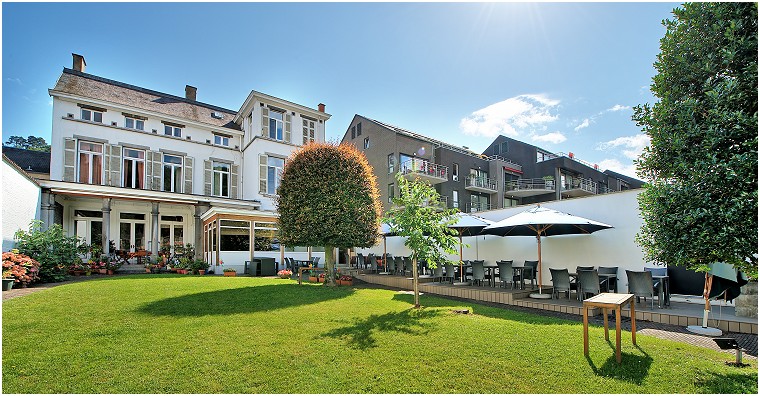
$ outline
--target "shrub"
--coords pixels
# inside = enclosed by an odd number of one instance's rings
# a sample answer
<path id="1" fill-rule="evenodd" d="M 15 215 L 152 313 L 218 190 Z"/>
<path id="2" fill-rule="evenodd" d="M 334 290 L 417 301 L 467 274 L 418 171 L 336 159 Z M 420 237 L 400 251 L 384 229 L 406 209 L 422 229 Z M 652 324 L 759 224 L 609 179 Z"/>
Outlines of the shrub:
<path id="1" fill-rule="evenodd" d="M 223 272 L 227 273 L 225 272 L 236 272 L 236 270 L 232 268 L 224 268 L 223 271 Z"/>
<path id="2" fill-rule="evenodd" d="M 30 225 L 29 231 L 19 230 L 15 233 L 17 248 L 21 253 L 35 259 L 39 264 L 39 277 L 41 282 L 57 282 L 65 280 L 68 266 L 80 262 L 77 252 L 77 238 L 66 235 L 60 225 L 54 224 L 45 231 L 41 231 L 42 221 L 33 221 Z"/>
<path id="3" fill-rule="evenodd" d="M 209 268 L 209 264 L 207 263 L 203 260 L 197 259 L 199 260 L 194 260 L 191 265 L 192 269 L 195 270 L 199 271 L 201 270 L 205 271 Z"/>
<path id="4" fill-rule="evenodd" d="M 278 270 L 277 274 L 280 278 L 285 279 L 287 279 L 291 277 L 293 272 L 287 269 L 284 269 L 279 271 Z"/>
<path id="5" fill-rule="evenodd" d="M 16 253 L 14 248 L 14 251 L 2 253 L 3 278 L 8 279 L 12 278 L 15 279 L 15 283 L 25 287 L 39 279 L 39 263 L 35 260 L 26 255 Z"/>

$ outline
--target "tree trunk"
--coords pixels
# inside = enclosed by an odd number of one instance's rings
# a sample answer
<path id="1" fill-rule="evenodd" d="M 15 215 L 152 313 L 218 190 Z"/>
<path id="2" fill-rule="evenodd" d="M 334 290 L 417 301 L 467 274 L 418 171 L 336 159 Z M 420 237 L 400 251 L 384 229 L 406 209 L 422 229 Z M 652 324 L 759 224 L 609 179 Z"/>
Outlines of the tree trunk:
<path id="1" fill-rule="evenodd" d="M 334 277 L 334 268 L 335 264 L 334 255 L 334 246 L 325 245 L 325 277 L 327 286 L 335 286 L 336 284 Z"/>
<path id="2" fill-rule="evenodd" d="M 414 299 L 414 308 L 420 308 L 419 298 L 418 275 L 418 271 L 417 260 L 414 256 L 412 260 L 413 265 L 412 272 L 413 279 Z"/>

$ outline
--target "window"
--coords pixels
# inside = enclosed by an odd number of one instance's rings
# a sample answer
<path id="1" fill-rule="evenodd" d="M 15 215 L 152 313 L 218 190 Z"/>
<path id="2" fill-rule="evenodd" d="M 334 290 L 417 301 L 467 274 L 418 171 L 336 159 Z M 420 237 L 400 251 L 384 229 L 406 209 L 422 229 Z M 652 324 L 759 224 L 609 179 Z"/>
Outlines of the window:
<path id="1" fill-rule="evenodd" d="M 452 180 L 454 181 L 458 181 L 459 167 L 460 166 L 456 163 L 453 164 L 452 173 Z"/>
<path id="2" fill-rule="evenodd" d="M 163 157 L 163 191 L 182 193 L 182 182 L 183 184 L 182 174 L 183 158 L 179 156 L 164 154 Z"/>
<path id="3" fill-rule="evenodd" d="M 311 120 L 303 119 L 303 143 L 304 145 L 315 141 L 315 122 Z"/>
<path id="4" fill-rule="evenodd" d="M 276 238 L 277 230 L 277 223 L 261 222 L 254 222 L 254 251 L 280 251 L 280 241 Z"/>
<path id="5" fill-rule="evenodd" d="M 78 180 L 80 183 L 102 185 L 103 177 L 103 146 L 102 144 L 83 141 L 79 141 L 78 150 L 79 151 L 78 158 L 79 163 L 78 168 L 79 175 Z"/>
<path id="6" fill-rule="evenodd" d="M 497 143 L 493 148 L 493 154 L 495 155 L 499 155 L 500 153 L 500 147 Z"/>
<path id="7" fill-rule="evenodd" d="M 356 126 L 355 126 L 351 128 L 351 137 L 353 140 L 356 136 Z"/>
<path id="8" fill-rule="evenodd" d="M 243 251 L 248 252 L 250 249 L 250 221 L 220 220 L 220 251 Z"/>
<path id="9" fill-rule="evenodd" d="M 267 193 L 270 194 L 275 195 L 280 184 L 281 180 L 281 175 L 284 165 L 284 159 L 270 156 L 267 159 Z"/>
<path id="10" fill-rule="evenodd" d="M 269 137 L 273 139 L 279 140 L 283 140 L 283 136 L 284 122 L 283 123 L 284 113 L 272 110 L 269 113 Z"/>
<path id="11" fill-rule="evenodd" d="M 229 197 L 230 164 L 221 162 L 214 161 L 212 164 L 213 179 L 212 177 L 212 196 Z"/>
<path id="12" fill-rule="evenodd" d="M 501 154 L 503 155 L 507 153 L 508 151 L 508 143 L 509 142 L 505 141 L 501 143 Z"/>
<path id="13" fill-rule="evenodd" d="M 393 174 L 395 171 L 395 153 L 394 155 L 393 153 L 388 155 L 388 174 Z"/>
<path id="14" fill-rule="evenodd" d="M 225 146 L 229 147 L 229 137 L 221 135 L 214 135 L 214 144 L 216 145 Z"/>
<path id="15" fill-rule="evenodd" d="M 361 136 L 362 132 L 361 131 L 361 123 L 358 123 L 356 126 L 356 136 Z"/>
<path id="16" fill-rule="evenodd" d="M 518 205 L 518 200 L 516 199 L 508 198 L 504 198 L 503 203 L 503 208 L 513 207 Z"/>
<path id="17" fill-rule="evenodd" d="M 410 161 L 414 158 L 405 154 L 400 153 L 399 156 L 399 160 L 400 168 L 401 172 L 405 174 L 409 172 L 414 170 L 414 163 Z"/>
<path id="18" fill-rule="evenodd" d="M 127 128 L 140 130 L 144 130 L 144 122 L 143 120 L 129 117 L 125 117 L 125 127 Z"/>
<path id="19" fill-rule="evenodd" d="M 137 150 L 128 148 L 123 148 L 123 187 L 143 189 L 145 176 L 144 168 L 145 164 L 145 152 L 141 150 Z"/>
<path id="20" fill-rule="evenodd" d="M 370 147 L 370 141 L 369 137 L 368 137 L 364 139 L 364 149 L 369 149 Z"/>
<path id="21" fill-rule="evenodd" d="M 164 134 L 170 136 L 181 137 L 182 133 L 182 128 L 169 125 L 165 125 L 165 129 Z"/>
<path id="22" fill-rule="evenodd" d="M 88 109 L 83 109 L 85 108 L 81 109 L 81 119 L 84 120 L 90 121 L 99 122 L 99 123 L 103 121 L 103 113 L 99 111 Z"/>
<path id="23" fill-rule="evenodd" d="M 453 190 L 452 193 L 452 208 L 459 208 L 458 191 L 459 190 Z"/>
<path id="24" fill-rule="evenodd" d="M 394 198 L 394 184 L 392 183 L 388 185 L 388 203 L 392 203 L 392 202 Z"/>

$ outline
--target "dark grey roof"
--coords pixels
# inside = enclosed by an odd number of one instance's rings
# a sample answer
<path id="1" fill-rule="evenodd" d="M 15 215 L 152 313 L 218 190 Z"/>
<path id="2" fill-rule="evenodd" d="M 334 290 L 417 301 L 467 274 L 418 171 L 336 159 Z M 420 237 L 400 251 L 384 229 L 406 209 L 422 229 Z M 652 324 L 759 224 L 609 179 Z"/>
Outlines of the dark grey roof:
<path id="1" fill-rule="evenodd" d="M 611 170 L 605 170 L 603 173 L 609 176 L 611 176 L 625 181 L 629 183 L 633 183 L 641 185 L 645 183 L 642 180 L 621 174 Z"/>
<path id="2" fill-rule="evenodd" d="M 22 169 L 28 172 L 41 173 L 50 173 L 50 164 L 51 154 L 48 152 L 43 152 L 2 146 L 2 152 L 8 159 L 12 161 Z"/>
<path id="3" fill-rule="evenodd" d="M 217 127 L 240 130 L 240 126 L 231 121 L 238 112 L 232 110 L 148 89 L 100 77 L 66 68 L 64 70 L 52 91 L 57 91 L 123 105 L 202 123 Z M 223 120 L 211 116 L 212 112 L 224 113 Z"/>

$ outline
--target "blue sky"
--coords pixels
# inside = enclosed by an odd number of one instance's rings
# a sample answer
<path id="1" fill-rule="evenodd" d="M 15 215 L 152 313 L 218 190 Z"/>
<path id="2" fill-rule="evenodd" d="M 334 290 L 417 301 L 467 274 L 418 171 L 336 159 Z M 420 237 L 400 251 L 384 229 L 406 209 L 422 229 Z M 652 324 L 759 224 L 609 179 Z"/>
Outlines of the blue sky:
<path id="1" fill-rule="evenodd" d="M 314 108 L 322 101 L 333 116 L 327 124 L 327 139 L 340 139 L 356 113 L 480 152 L 500 133 L 557 152 L 572 152 L 580 159 L 634 176 L 632 161 L 648 141 L 631 119 L 633 105 L 654 101 L 649 89 L 664 28 L 661 23 L 679 3 L 518 3 L 512 4 L 388 3 L 204 4 L 192 3 L 72 4 L 2 3 L 2 122 L 4 142 L 11 135 L 51 137 L 51 101 L 46 89 L 53 87 L 63 67 L 71 67 L 71 52 L 85 55 L 88 73 L 180 96 L 186 84 L 198 87 L 198 100 L 237 111 L 252 89 Z"/>

